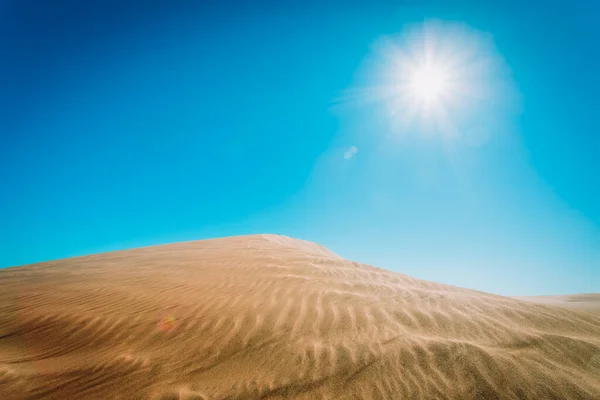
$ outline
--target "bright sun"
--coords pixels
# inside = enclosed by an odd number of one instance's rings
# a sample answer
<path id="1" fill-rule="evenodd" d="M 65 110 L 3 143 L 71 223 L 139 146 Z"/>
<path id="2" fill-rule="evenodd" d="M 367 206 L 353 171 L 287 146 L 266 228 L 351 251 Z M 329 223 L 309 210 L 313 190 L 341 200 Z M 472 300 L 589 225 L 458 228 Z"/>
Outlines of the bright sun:
<path id="1" fill-rule="evenodd" d="M 365 78 L 358 89 L 347 92 L 348 98 L 364 101 L 366 105 L 377 101 L 382 107 L 378 110 L 394 132 L 425 134 L 433 133 L 454 138 L 475 130 L 482 124 L 481 110 L 490 110 L 490 116 L 501 110 L 500 104 L 501 96 L 515 95 L 506 65 L 494 47 L 489 36 L 462 24 L 448 23 L 437 21 L 427 21 L 422 24 L 407 26 L 401 35 L 383 37 L 374 46 L 375 52 L 373 58 L 368 60 Z"/>
<path id="2" fill-rule="evenodd" d="M 435 100 L 444 94 L 447 84 L 447 78 L 442 68 L 435 65 L 426 65 L 415 70 L 411 80 L 411 88 L 414 95 L 425 100 Z"/>

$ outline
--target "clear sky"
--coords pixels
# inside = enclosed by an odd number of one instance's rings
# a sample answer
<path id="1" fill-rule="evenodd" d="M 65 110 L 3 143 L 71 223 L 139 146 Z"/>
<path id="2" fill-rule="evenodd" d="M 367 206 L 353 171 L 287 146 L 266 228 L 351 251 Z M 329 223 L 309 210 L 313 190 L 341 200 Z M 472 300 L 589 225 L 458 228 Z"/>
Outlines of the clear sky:
<path id="1" fill-rule="evenodd" d="M 343 256 L 421 278 L 506 295 L 525 295 L 600 292 L 600 37 L 600 2 L 504 1 L 305 1 L 301 2 L 0 0 L 0 267 L 153 244 L 252 233 L 277 233 L 319 242 Z M 459 65 L 461 91 L 444 89 L 444 106 L 426 110 L 418 93 L 403 87 L 407 54 L 419 63 L 420 44 L 434 41 L 435 53 L 449 56 L 437 65 Z"/>

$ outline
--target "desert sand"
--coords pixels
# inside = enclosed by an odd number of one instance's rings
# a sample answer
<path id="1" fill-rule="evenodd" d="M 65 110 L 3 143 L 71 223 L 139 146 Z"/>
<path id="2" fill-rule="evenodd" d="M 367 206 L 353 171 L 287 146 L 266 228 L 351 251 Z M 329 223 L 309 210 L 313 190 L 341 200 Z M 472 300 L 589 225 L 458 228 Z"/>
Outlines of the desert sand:
<path id="1" fill-rule="evenodd" d="M 600 312 L 600 293 L 581 293 L 583 294 L 565 295 L 535 296 L 525 297 L 513 297 L 516 299 L 542 304 L 559 306 L 571 308 L 575 308 L 592 311 L 596 311 Z"/>
<path id="2" fill-rule="evenodd" d="M 554 301 L 539 302 L 504 297 L 426 281 L 346 260 L 316 244 L 274 235 L 255 235 L 181 243 L 100 254 L 0 270 L 0 399 L 440 399 L 600 399 L 600 312 L 595 308 L 565 308 Z"/>

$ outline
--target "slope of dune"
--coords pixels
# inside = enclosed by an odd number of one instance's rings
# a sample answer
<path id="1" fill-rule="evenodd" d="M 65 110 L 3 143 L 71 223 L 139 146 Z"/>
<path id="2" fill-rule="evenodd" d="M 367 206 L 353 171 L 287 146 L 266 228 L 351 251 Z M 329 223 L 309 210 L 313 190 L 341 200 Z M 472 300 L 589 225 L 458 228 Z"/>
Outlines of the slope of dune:
<path id="1" fill-rule="evenodd" d="M 273 235 L 255 235 L 166 245 L 74 258 L 0 270 L 0 399 L 270 399 L 600 399 L 600 313 L 532 303 L 420 280 L 343 259 L 317 244 Z"/>
<path id="2" fill-rule="evenodd" d="M 516 299 L 541 304 L 574 308 L 591 311 L 600 311 L 600 293 L 581 293 L 583 294 L 564 295 L 542 296 L 514 297 Z"/>

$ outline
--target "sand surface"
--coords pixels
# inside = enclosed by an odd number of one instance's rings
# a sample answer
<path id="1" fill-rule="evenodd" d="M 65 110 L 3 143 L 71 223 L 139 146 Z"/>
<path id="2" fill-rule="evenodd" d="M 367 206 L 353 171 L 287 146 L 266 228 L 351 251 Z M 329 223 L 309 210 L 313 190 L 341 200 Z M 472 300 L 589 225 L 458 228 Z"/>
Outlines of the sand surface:
<path id="1" fill-rule="evenodd" d="M 516 299 L 542 304 L 558 306 L 570 308 L 575 308 L 584 310 L 600 312 L 600 293 L 584 293 L 582 294 L 566 295 L 544 296 L 518 297 L 513 297 Z"/>
<path id="2" fill-rule="evenodd" d="M 279 236 L 257 235 L 167 245 L 87 256 L 0 270 L 0 399 L 390 399 L 600 399 L 600 312 L 520 300 L 429 282 L 342 259 L 319 245 Z"/>

